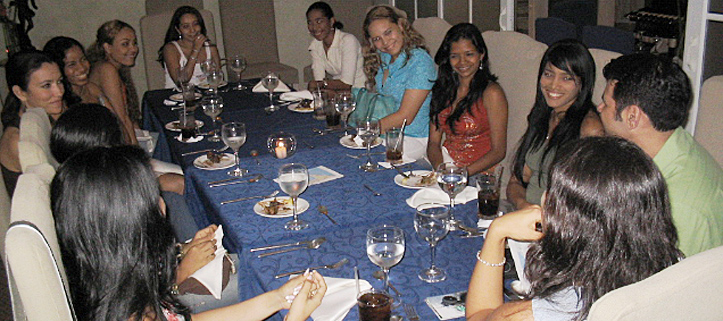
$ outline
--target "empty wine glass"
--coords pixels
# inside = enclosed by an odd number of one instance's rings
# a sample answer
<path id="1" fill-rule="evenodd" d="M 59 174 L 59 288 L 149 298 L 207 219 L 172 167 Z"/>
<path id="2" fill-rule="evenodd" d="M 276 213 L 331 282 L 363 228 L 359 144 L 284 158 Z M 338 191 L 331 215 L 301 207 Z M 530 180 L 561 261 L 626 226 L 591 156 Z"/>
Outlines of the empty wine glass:
<path id="1" fill-rule="evenodd" d="M 182 65 L 178 67 L 177 71 L 177 75 L 175 83 L 178 90 L 180 91 L 183 86 L 189 82 L 191 77 L 190 77 L 189 73 L 185 71 L 185 67 L 186 66 Z"/>
<path id="2" fill-rule="evenodd" d="M 280 168 L 278 173 L 279 175 L 278 180 L 281 190 L 288 194 L 292 198 L 293 219 L 285 224 L 285 229 L 295 231 L 307 228 L 308 227 L 308 223 L 298 219 L 297 208 L 297 197 L 307 189 L 309 179 L 307 167 L 305 165 L 296 163 L 290 163 L 284 165 Z"/>
<path id="3" fill-rule="evenodd" d="M 378 118 L 367 118 L 359 123 L 357 129 L 357 135 L 363 140 L 366 145 L 367 155 L 367 162 L 359 166 L 363 171 L 372 172 L 378 170 L 378 165 L 374 162 L 372 162 L 370 150 L 372 145 L 376 140 L 380 133 L 381 128 L 380 127 Z"/>
<path id="4" fill-rule="evenodd" d="M 273 104 L 273 90 L 277 87 L 279 83 L 279 79 L 277 75 L 272 72 L 270 72 L 267 76 L 263 78 L 262 83 L 264 87 L 268 90 L 269 94 L 270 105 L 264 109 L 268 112 L 272 112 L 278 110 L 278 107 Z"/>
<path id="5" fill-rule="evenodd" d="M 447 162 L 438 165 L 437 170 L 437 181 L 442 190 L 448 194 L 450 199 L 449 220 L 449 228 L 451 231 L 455 231 L 459 229 L 460 221 L 454 218 L 453 212 L 455 204 L 454 198 L 458 194 L 467 186 L 467 169 L 463 167 L 460 167 L 451 162 Z"/>
<path id="6" fill-rule="evenodd" d="M 231 70 L 235 72 L 237 76 L 238 83 L 234 90 L 245 90 L 248 88 L 242 85 L 241 79 L 241 75 L 243 71 L 247 68 L 247 62 L 245 58 L 241 55 L 236 55 L 229 59 L 229 61 Z"/>
<path id="7" fill-rule="evenodd" d="M 345 132 L 345 135 L 348 135 L 347 129 L 348 125 L 348 118 L 351 113 L 355 110 L 356 104 L 353 95 L 349 92 L 341 92 L 336 94 L 335 99 L 335 109 L 341 114 L 341 118 Z"/>
<path id="8" fill-rule="evenodd" d="M 383 273 L 384 291 L 389 293 L 389 272 L 390 268 L 398 264 L 403 258 L 405 251 L 405 238 L 403 230 L 397 227 L 386 225 L 370 229 L 367 231 L 366 244 L 366 248 L 367 254 L 371 262 L 380 267 Z"/>
<path id="9" fill-rule="evenodd" d="M 223 71 L 219 69 L 214 69 L 209 71 L 207 76 L 207 80 L 211 94 L 214 95 L 218 94 L 218 88 L 223 81 L 224 77 Z"/>
<path id="10" fill-rule="evenodd" d="M 202 108 L 204 113 L 211 118 L 212 121 L 213 135 L 207 139 L 212 142 L 217 142 L 221 140 L 221 136 L 219 135 L 219 131 L 217 127 L 217 123 L 216 119 L 223 110 L 223 99 L 219 96 L 212 96 L 205 98 L 202 102 Z"/>
<path id="11" fill-rule="evenodd" d="M 222 138 L 224 143 L 234 151 L 236 168 L 226 173 L 230 176 L 235 177 L 243 177 L 248 171 L 240 167 L 239 152 L 240 147 L 246 142 L 246 128 L 245 124 L 238 122 L 231 122 L 223 125 L 222 128 Z"/>
<path id="12" fill-rule="evenodd" d="M 449 218 L 449 207 L 443 204 L 427 203 L 419 205 L 416 209 L 416 213 L 414 219 L 414 228 L 419 237 L 420 237 L 430 244 L 431 258 L 430 267 L 419 272 L 418 277 L 422 280 L 429 283 L 434 283 L 444 281 L 447 276 L 445 271 L 435 265 L 436 244 L 440 241 L 449 233 L 449 226 L 447 222 Z"/>

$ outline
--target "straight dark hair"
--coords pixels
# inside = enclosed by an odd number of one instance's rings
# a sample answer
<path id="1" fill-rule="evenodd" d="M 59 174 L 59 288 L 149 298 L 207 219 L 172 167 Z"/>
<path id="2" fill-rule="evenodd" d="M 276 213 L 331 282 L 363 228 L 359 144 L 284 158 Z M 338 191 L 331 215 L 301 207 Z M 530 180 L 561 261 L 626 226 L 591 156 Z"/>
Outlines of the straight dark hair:
<path id="1" fill-rule="evenodd" d="M 635 144 L 617 137 L 591 137 L 570 142 L 559 149 L 551 169 L 543 209 L 542 231 L 544 236 L 532 245 L 527 254 L 526 274 L 532 284 L 531 297 L 545 298 L 565 288 L 575 288 L 581 294 L 581 308 L 576 316 L 576 320 L 584 320 L 595 300 L 615 289 L 641 280 L 679 261 L 683 255 L 676 247 L 678 236 L 673 222 L 665 180 L 650 157 Z"/>
<path id="2" fill-rule="evenodd" d="M 306 16 L 308 17 L 309 13 L 314 10 L 319 10 L 325 18 L 329 19 L 334 18 L 334 13 L 330 5 L 322 1 L 318 1 L 309 6 L 306 12 Z M 340 30 L 344 27 L 343 23 L 337 20 L 332 26 L 334 28 Z"/>
<path id="3" fill-rule="evenodd" d="M 43 51 L 51 57 L 58 65 L 63 76 L 63 83 L 65 88 L 64 99 L 68 105 L 73 105 L 82 101 L 81 97 L 77 95 L 73 92 L 72 87 L 65 73 L 65 58 L 68 50 L 74 47 L 78 47 L 85 56 L 85 51 L 81 43 L 70 37 L 59 36 L 53 38 L 47 42 L 43 48 Z"/>
<path id="4" fill-rule="evenodd" d="M 480 64 L 481 69 L 476 72 L 470 84 L 468 93 L 459 103 L 457 107 L 445 121 L 455 134 L 455 124 L 464 112 L 471 113 L 473 104 L 482 98 L 484 91 L 490 82 L 495 82 L 498 78 L 489 71 L 489 64 L 488 51 L 479 29 L 474 25 L 467 23 L 461 23 L 452 27 L 447 33 L 435 56 L 435 62 L 439 67 L 439 75 L 432 89 L 432 95 L 430 107 L 430 117 L 436 126 L 440 126 L 438 117 L 439 113 L 451 105 L 457 99 L 457 91 L 460 81 L 450 62 L 450 54 L 452 43 L 465 39 L 471 41 L 479 53 L 483 55 Z"/>
<path id="5" fill-rule="evenodd" d="M 567 39 L 554 43 L 548 48 L 543 57 L 538 72 L 536 101 L 527 117 L 528 126 L 520 141 L 513 163 L 513 175 L 525 186 L 522 175 L 528 152 L 541 148 L 547 138 L 552 108 L 548 106 L 540 86 L 540 79 L 548 63 L 580 79 L 581 88 L 576 99 L 566 112 L 564 117 L 553 131 L 541 159 L 541 166 L 548 154 L 567 142 L 580 137 L 580 130 L 582 122 L 588 112 L 595 109 L 591 99 L 595 78 L 595 63 L 587 48 L 577 40 Z"/>
<path id="6" fill-rule="evenodd" d="M 22 103 L 18 97 L 16 97 L 13 91 L 13 87 L 17 86 L 24 91 L 27 91 L 31 75 L 45 63 L 52 64 L 57 66 L 56 62 L 47 54 L 35 49 L 28 49 L 14 54 L 9 57 L 6 66 L 6 81 L 9 92 L 7 97 L 0 117 L 4 128 L 11 126 L 19 126 L 20 118 L 19 114 L 22 107 Z"/>
<path id="7" fill-rule="evenodd" d="M 158 60 L 162 66 L 165 66 L 163 54 L 163 49 L 165 45 L 173 41 L 179 40 L 181 36 L 177 29 L 180 25 L 180 20 L 183 15 L 188 14 L 193 14 L 198 20 L 199 24 L 201 28 L 201 32 L 205 37 L 207 34 L 207 29 L 203 18 L 200 12 L 196 8 L 189 6 L 181 6 L 175 10 L 165 36 L 163 44 L 158 51 Z"/>
<path id="8" fill-rule="evenodd" d="M 95 104 L 78 104 L 72 106 L 59 117 L 52 129 L 50 140 L 50 150 L 56 160 L 60 163 L 62 163 L 76 153 L 85 150 L 95 147 L 103 146 L 108 147 L 123 145 L 123 136 L 120 123 L 116 115 L 112 113 L 109 109 L 101 105 Z"/>
<path id="9" fill-rule="evenodd" d="M 79 320 L 103 321 L 108 320 L 142 320 L 145 309 L 151 309 L 162 320 L 162 307 L 183 315 L 190 320 L 187 308 L 183 307 L 171 293 L 175 272 L 175 258 L 174 241 L 170 225 L 159 209 L 160 189 L 144 151 L 137 147 L 122 146 L 113 148 L 99 147 L 78 153 L 61 165 L 51 184 L 51 203 L 63 259 L 67 271 L 75 312 Z"/>

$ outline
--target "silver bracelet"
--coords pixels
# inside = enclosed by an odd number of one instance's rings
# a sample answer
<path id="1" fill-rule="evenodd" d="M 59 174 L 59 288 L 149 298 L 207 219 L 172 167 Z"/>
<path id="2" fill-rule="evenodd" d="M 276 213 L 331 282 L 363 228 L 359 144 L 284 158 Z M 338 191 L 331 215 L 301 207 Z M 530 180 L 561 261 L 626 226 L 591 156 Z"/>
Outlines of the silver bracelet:
<path id="1" fill-rule="evenodd" d="M 499 263 L 490 263 L 486 261 L 481 258 L 481 250 L 479 250 L 476 255 L 477 260 L 483 264 L 487 266 L 494 267 L 503 267 L 506 262 L 506 258 L 503 258 L 503 261 Z"/>

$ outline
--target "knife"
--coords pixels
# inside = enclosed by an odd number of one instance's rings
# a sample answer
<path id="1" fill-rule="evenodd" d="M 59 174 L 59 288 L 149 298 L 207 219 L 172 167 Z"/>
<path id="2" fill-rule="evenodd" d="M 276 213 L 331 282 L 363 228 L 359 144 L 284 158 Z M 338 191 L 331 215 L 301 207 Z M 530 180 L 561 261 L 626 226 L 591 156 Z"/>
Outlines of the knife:
<path id="1" fill-rule="evenodd" d="M 392 167 L 401 175 L 405 178 L 409 178 L 411 177 L 402 170 L 396 166 L 394 164 L 390 163 L 391 167 Z"/>
<path id="2" fill-rule="evenodd" d="M 252 183 L 256 182 L 261 179 L 262 176 L 263 175 L 259 174 L 247 180 L 235 180 L 219 183 L 214 184 L 210 184 L 209 187 L 214 188 L 212 187 L 217 187 L 231 185 L 245 183 Z"/>

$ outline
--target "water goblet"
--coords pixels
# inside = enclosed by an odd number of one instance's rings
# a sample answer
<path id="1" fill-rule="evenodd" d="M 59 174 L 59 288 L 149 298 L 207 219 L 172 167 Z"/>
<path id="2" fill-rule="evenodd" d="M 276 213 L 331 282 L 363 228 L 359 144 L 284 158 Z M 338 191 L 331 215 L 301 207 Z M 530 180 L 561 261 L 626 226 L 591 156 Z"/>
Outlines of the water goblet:
<path id="1" fill-rule="evenodd" d="M 206 98 L 202 102 L 202 107 L 204 114 L 210 117 L 212 121 L 213 135 L 207 139 L 212 142 L 217 142 L 221 140 L 221 136 L 219 135 L 219 131 L 217 127 L 217 123 L 216 119 L 222 111 L 224 106 L 223 99 L 219 96 L 211 96 Z"/>
<path id="2" fill-rule="evenodd" d="M 210 91 L 212 95 L 217 95 L 218 93 L 218 88 L 223 81 L 224 77 L 223 71 L 219 69 L 212 69 L 214 70 L 210 70 L 207 76 L 207 83 L 208 81 Z"/>
<path id="3" fill-rule="evenodd" d="M 366 145 L 367 157 L 367 162 L 359 166 L 363 171 L 371 172 L 378 170 L 378 165 L 374 162 L 372 162 L 370 150 L 372 145 L 376 140 L 380 133 L 380 129 L 379 120 L 376 118 L 367 118 L 359 123 L 357 129 L 357 135 L 363 140 Z"/>
<path id="4" fill-rule="evenodd" d="M 419 205 L 416 209 L 416 213 L 414 219 L 414 226 L 416 234 L 430 244 L 431 258 L 431 263 L 429 268 L 421 270 L 418 275 L 420 279 L 428 283 L 434 283 L 444 281 L 447 276 L 445 271 L 435 265 L 436 244 L 440 241 L 448 234 L 449 230 L 448 220 L 450 211 L 448 206 L 442 204 L 428 203 Z"/>
<path id="5" fill-rule="evenodd" d="M 282 166 L 278 172 L 279 175 L 278 180 L 280 188 L 292 198 L 292 207 L 293 219 L 285 224 L 284 229 L 295 231 L 307 228 L 309 225 L 304 221 L 298 219 L 297 208 L 297 200 L 299 195 L 305 191 L 308 186 L 309 177 L 307 168 L 305 165 L 296 163 L 290 163 Z"/>
<path id="6" fill-rule="evenodd" d="M 243 177 L 248 171 L 240 167 L 239 152 L 240 147 L 246 142 L 246 129 L 245 124 L 238 122 L 230 122 L 223 125 L 221 130 L 223 142 L 234 151 L 236 168 L 226 173 L 230 176 L 235 177 Z"/>
<path id="7" fill-rule="evenodd" d="M 271 112 L 278 110 L 278 107 L 273 104 L 273 93 L 274 89 L 278 86 L 279 82 L 278 76 L 275 73 L 271 72 L 268 75 L 262 79 L 262 85 L 268 90 L 269 94 L 270 106 L 266 107 L 266 111 Z"/>
<path id="8" fill-rule="evenodd" d="M 398 264 L 403 258 L 405 251 L 405 238 L 403 230 L 397 227 L 386 225 L 382 225 L 384 226 L 368 229 L 366 239 L 366 246 L 367 254 L 371 262 L 380 267 L 383 273 L 384 291 L 389 293 L 389 272 L 390 268 Z M 397 305 L 399 304 L 399 300 L 395 300 Z"/>
<path id="9" fill-rule="evenodd" d="M 437 170 L 437 181 L 442 190 L 449 195 L 450 200 L 449 219 L 449 227 L 450 231 L 455 231 L 459 229 L 460 221 L 454 218 L 453 212 L 455 204 L 454 197 L 462 191 L 463 191 L 467 184 L 467 169 L 463 167 L 460 167 L 451 162 L 447 162 L 438 165 Z"/>
<path id="10" fill-rule="evenodd" d="M 355 110 L 356 104 L 353 95 L 349 92 L 341 92 L 336 94 L 335 99 L 335 108 L 341 115 L 342 124 L 345 131 L 345 135 L 348 135 L 347 129 L 348 125 L 348 118 L 351 113 Z"/>
<path id="11" fill-rule="evenodd" d="M 245 58 L 241 55 L 236 55 L 229 59 L 229 61 L 231 70 L 235 72 L 237 76 L 238 83 L 234 90 L 245 90 L 248 88 L 242 84 L 241 79 L 241 75 L 243 71 L 247 68 L 247 62 Z"/>
<path id="12" fill-rule="evenodd" d="M 209 59 L 199 63 L 202 72 L 207 78 L 210 72 L 210 71 L 218 69 L 218 68 L 213 60 Z"/>

